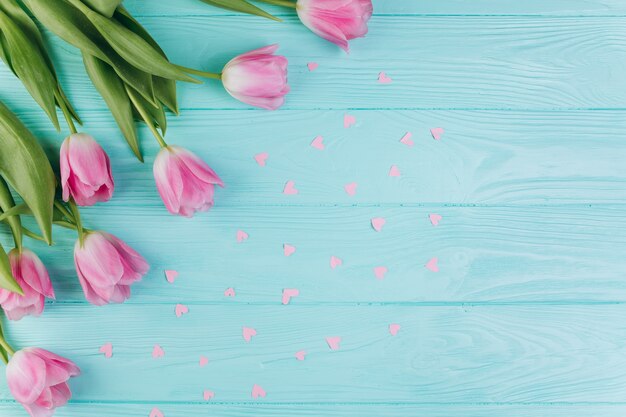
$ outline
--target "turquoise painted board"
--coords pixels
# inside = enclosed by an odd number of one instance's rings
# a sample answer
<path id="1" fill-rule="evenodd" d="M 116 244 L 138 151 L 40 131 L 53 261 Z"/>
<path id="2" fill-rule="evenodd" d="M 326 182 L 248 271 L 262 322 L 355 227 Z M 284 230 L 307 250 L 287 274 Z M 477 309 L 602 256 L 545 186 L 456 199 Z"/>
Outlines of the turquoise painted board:
<path id="1" fill-rule="evenodd" d="M 180 85 L 181 117 L 170 117 L 168 138 L 199 153 L 223 178 L 228 187 L 218 191 L 216 208 L 191 220 L 170 217 L 157 196 L 150 169 L 156 152 L 147 129 L 140 129 L 147 163 L 137 164 L 85 74 L 77 51 L 50 35 L 62 81 L 85 122 L 85 130 L 97 137 L 112 157 L 117 189 L 112 202 L 83 211 L 86 223 L 123 237 L 149 259 L 153 270 L 135 287 L 129 303 L 98 308 L 85 303 L 72 266 L 73 234 L 57 229 L 54 249 L 30 241 L 54 275 L 57 300 L 48 304 L 44 316 L 10 325 L 8 332 L 17 345 L 38 345 L 75 359 L 85 373 L 73 382 L 74 400 L 57 414 L 62 417 L 147 417 L 155 406 L 167 417 L 218 416 L 464 417 L 623 416 L 626 410 L 626 164 L 626 3 L 620 0 L 475 0 L 375 0 L 369 36 L 354 42 L 349 56 L 300 27 L 292 13 L 269 7 L 286 21 L 280 24 L 206 6 L 197 0 L 125 0 L 125 4 L 147 26 L 175 62 L 215 71 L 233 55 L 275 41 L 288 58 L 292 91 L 284 108 L 275 112 L 257 111 L 232 100 L 218 84 Z M 61 139 L 9 71 L 0 66 L 0 96 L 55 154 Z M 0 416 L 25 416 L 0 378 Z M 254 400 L 250 394 L 254 383 L 263 386 L 268 397 Z M 300 294 L 282 306 L 284 288 L 297 288 Z M 341 336 L 340 350 L 330 351 L 326 337 Z M 285 182 L 294 180 L 298 195 L 283 195 Z M 114 357 L 107 359 L 97 350 L 110 341 Z M 164 278 L 166 268 L 180 272 L 173 285 Z M 380 233 L 372 229 L 371 218 L 387 220 Z M 376 82 L 380 70 L 392 77 L 391 85 Z M 254 155 L 268 152 L 267 166 L 257 165 Z M 242 336 L 242 327 L 257 329 L 249 343 Z M 309 146 L 316 136 L 323 136 L 324 150 Z M 437 126 L 446 130 L 437 142 L 429 131 Z M 175 305 L 184 304 L 190 311 L 178 319 Z M 156 343 L 166 355 L 155 360 L 151 354 Z M 202 390 L 212 390 L 216 397 L 205 402 Z M 333 255 L 343 261 L 335 270 L 329 264 Z M 354 116 L 355 124 L 345 129 L 344 116 Z M 399 140 L 410 131 L 413 147 Z M 285 257 L 284 244 L 295 246 L 295 252 Z M 10 238 L 3 228 L 0 243 L 8 245 Z M 320 66 L 311 73 L 305 64 L 314 61 Z M 388 327 L 394 323 L 401 327 L 394 337 Z M 250 237 L 238 244 L 239 229 Z M 344 186 L 357 183 L 353 196 Z M 430 214 L 442 216 L 435 227 Z M 304 349 L 304 362 L 293 356 Z M 388 175 L 394 165 L 401 175 Z M 224 296 L 233 287 L 235 297 Z"/>

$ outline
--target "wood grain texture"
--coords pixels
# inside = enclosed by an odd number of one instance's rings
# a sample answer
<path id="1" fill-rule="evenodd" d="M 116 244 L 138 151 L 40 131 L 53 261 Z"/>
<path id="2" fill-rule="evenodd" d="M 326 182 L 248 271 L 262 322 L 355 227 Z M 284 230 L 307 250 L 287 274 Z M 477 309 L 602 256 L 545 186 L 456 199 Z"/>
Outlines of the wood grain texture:
<path id="1" fill-rule="evenodd" d="M 215 392 L 215 401 L 238 402 L 343 402 L 500 403 L 625 402 L 626 366 L 626 305 L 512 306 L 403 307 L 257 306 L 189 306 L 189 313 L 179 318 L 174 314 L 176 299 L 167 304 L 109 306 L 97 309 L 90 306 L 51 306 L 42 318 L 24 320 L 8 329 L 11 339 L 24 347 L 35 344 L 73 358 L 82 369 L 84 376 L 72 382 L 75 399 L 83 401 L 201 402 L 204 388 Z M 267 398 L 253 401 L 250 394 L 253 384 L 260 384 L 267 392 Z M 326 336 L 342 336 L 341 350 L 331 351 L 326 344 Z M 259 333 L 247 344 L 242 337 L 242 326 L 254 327 Z M 113 357 L 108 361 L 97 349 L 107 341 L 113 344 Z M 156 342 L 166 351 L 163 358 L 153 359 L 150 354 Z M 388 333 L 389 323 L 398 323 L 403 327 L 395 338 Z M 0 384 L 0 399 L 10 399 L 4 380 Z M 295 360 L 294 353 L 302 349 L 309 352 L 304 361 Z M 210 359 L 204 368 L 198 365 L 200 354 Z"/>

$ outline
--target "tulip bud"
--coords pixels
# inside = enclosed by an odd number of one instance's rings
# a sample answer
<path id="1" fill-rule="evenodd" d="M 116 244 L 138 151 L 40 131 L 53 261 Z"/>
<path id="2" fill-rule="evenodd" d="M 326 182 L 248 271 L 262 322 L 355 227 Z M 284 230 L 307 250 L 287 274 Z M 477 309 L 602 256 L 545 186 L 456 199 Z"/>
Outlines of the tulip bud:
<path id="1" fill-rule="evenodd" d="M 63 200 L 68 202 L 71 196 L 79 206 L 90 206 L 98 202 L 108 201 L 112 195 L 114 187 L 109 158 L 101 146 L 89 135 L 82 133 L 75 133 L 64 140 L 60 153 L 60 167 Z"/>
<path id="2" fill-rule="evenodd" d="M 348 41 L 352 39 L 365 36 L 368 31 L 367 23 L 373 13 L 373 8 L 371 0 L 298 0 L 296 8 L 299 17 L 303 24 L 316 34 L 321 37 L 339 46 L 347 52 L 349 49 Z"/>
<path id="3" fill-rule="evenodd" d="M 228 93 L 235 98 L 247 104 L 265 109 L 274 110 L 282 106 L 285 100 L 284 96 L 288 93 L 290 89 L 287 83 L 287 59 L 283 56 L 272 54 L 278 49 L 278 45 L 271 45 L 245 53 L 236 57 L 227 63 L 222 72 L 222 82 Z"/>
<path id="4" fill-rule="evenodd" d="M 16 352 L 11 358 L 6 369 L 7 384 L 12 395 L 26 410 L 33 417 L 49 417 L 53 415 L 57 407 L 64 406 L 72 396 L 68 383 L 69 378 L 80 375 L 80 369 L 71 361 L 46 350 L 38 348 L 27 348 Z"/>
<path id="5" fill-rule="evenodd" d="M 183 148 L 176 146 L 168 146 L 161 149 L 155 160 L 153 170 L 158 191 L 166 207 L 170 213 L 190 217 L 197 211 L 207 211 L 214 205 L 214 185 L 224 186 L 223 182 L 215 172 L 203 161 L 193 153 Z"/>
<path id="6" fill-rule="evenodd" d="M 43 311 L 46 297 L 54 299 L 55 297 L 53 288 L 47 270 L 36 254 L 27 249 L 22 249 L 21 254 L 17 249 L 13 249 L 9 254 L 9 258 L 12 274 L 15 279 L 23 291 L 22 295 L 0 288 L 0 304 L 10 320 L 18 320 L 27 315 L 39 316 Z"/>
<path id="7" fill-rule="evenodd" d="M 77 241 L 75 245 L 74 254 L 75 265 L 79 280 L 86 298 L 91 304 L 102 305 L 110 303 L 121 303 L 130 297 L 130 285 L 139 280 L 149 271 L 149 265 L 142 256 L 120 239 L 108 233 L 100 231 L 90 231 L 85 233 L 83 242 Z"/>

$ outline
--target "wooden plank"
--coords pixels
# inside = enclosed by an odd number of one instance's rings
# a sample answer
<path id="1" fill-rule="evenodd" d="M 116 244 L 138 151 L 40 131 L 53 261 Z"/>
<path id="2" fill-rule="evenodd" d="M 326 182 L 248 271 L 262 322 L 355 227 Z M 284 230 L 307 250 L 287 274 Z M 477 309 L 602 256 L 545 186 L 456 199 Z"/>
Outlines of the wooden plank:
<path id="1" fill-rule="evenodd" d="M 471 17 L 429 16 L 379 16 L 371 24 L 370 37 L 353 41 L 352 54 L 346 55 L 335 46 L 310 34 L 307 29 L 287 18 L 290 24 L 279 25 L 271 21 L 250 17 L 231 16 L 227 21 L 220 16 L 146 17 L 141 20 L 176 63 L 218 72 L 230 58 L 249 49 L 271 43 L 281 43 L 281 50 L 290 60 L 290 82 L 293 87 L 286 104 L 287 109 L 347 108 L 492 109 L 623 108 L 626 94 L 626 17 L 602 18 Z M 84 72 L 80 56 L 75 49 L 54 37 L 50 40 L 59 66 L 62 81 L 77 109 L 102 109 L 103 105 Z M 180 84 L 181 108 L 243 109 L 248 107 L 231 98 L 214 79 L 203 85 Z M 22 111 L 33 108 L 34 102 L 4 66 L 0 73 L 0 92 L 12 109 Z M 390 84 L 381 84 L 376 80 L 380 71 L 385 71 L 394 81 Z M 310 73 L 305 64 L 312 61 L 319 63 L 318 69 Z M 250 33 L 257 33 L 252 44 Z"/>
<path id="2" fill-rule="evenodd" d="M 209 389 L 215 393 L 215 401 L 250 402 L 252 385 L 259 384 L 268 396 L 255 402 L 342 402 L 501 403 L 626 402 L 626 325 L 623 320 L 626 305 L 499 306 L 413 307 L 358 306 L 344 307 L 318 306 L 221 306 L 189 305 L 189 313 L 179 318 L 174 314 L 176 298 L 170 302 L 162 305 L 128 305 L 99 308 L 91 306 L 52 306 L 42 318 L 25 320 L 9 327 L 9 336 L 15 345 L 26 346 L 39 345 L 74 359 L 85 373 L 72 383 L 75 399 L 80 401 L 161 402 L 202 401 L 202 390 Z M 113 358 L 107 360 L 97 351 L 106 341 L 113 344 Z M 242 326 L 254 327 L 259 333 L 247 344 L 242 337 Z M 331 351 L 324 340 L 329 336 L 342 337 L 339 351 Z M 160 344 L 166 355 L 156 360 L 150 357 L 154 344 Z M 9 400 L 10 396 L 3 378 L 0 382 L 0 398 Z M 395 338 L 388 333 L 389 323 L 401 324 L 401 329 Z M 300 349 L 308 352 L 304 361 L 295 360 L 294 355 Z M 199 367 L 200 354 L 210 359 L 207 366 Z"/>
<path id="3" fill-rule="evenodd" d="M 85 211 L 85 223 L 89 227 L 107 230 L 123 238 L 145 255 L 152 265 L 152 270 L 143 282 L 134 286 L 132 303 L 172 302 L 224 304 L 243 303 L 280 305 L 283 288 L 298 288 L 301 294 L 291 302 L 298 305 L 348 303 L 478 303 L 612 301 L 626 301 L 626 283 L 622 277 L 626 266 L 626 215 L 623 207 L 438 207 L 435 211 L 444 217 L 437 228 L 430 224 L 427 216 L 435 210 L 430 207 L 219 207 L 192 220 L 171 217 L 162 208 L 145 206 L 111 207 L 106 205 Z M 85 302 L 76 278 L 72 258 L 75 233 L 55 228 L 55 247 L 49 248 L 38 242 L 29 242 L 51 270 L 59 302 Z M 374 217 L 385 217 L 386 223 L 381 233 L 373 231 L 369 220 Z M 164 275 L 166 269 L 178 270 L 180 276 L 174 285 L 166 282 Z M 439 273 L 432 272 L 423 266 L 433 257 L 438 257 Z M 373 268 L 384 265 L 389 270 L 382 280 L 376 279 Z M 331 255 L 341 258 L 344 264 L 333 270 L 329 264 Z M 238 229 L 249 233 L 248 240 L 237 244 L 236 236 Z M 296 246 L 296 254 L 284 257 L 284 243 Z M 236 298 L 224 297 L 224 291 L 232 286 L 236 292 Z M 3 230 L 5 247 L 10 247 L 8 232 Z"/>
<path id="4" fill-rule="evenodd" d="M 168 417 L 184 417 L 206 415 L 216 415 L 222 417 L 248 417 L 252 415 L 259 417 L 316 417 L 320 416 L 335 417 L 404 417 L 409 416 L 432 417 L 500 417 L 504 415 L 512 417 L 587 417 L 591 416 L 614 417 L 623 417 L 626 407 L 622 405 L 454 405 L 383 404 L 379 405 L 361 404 L 292 404 L 286 405 L 276 404 L 208 403 L 206 404 L 158 404 L 158 408 Z M 146 417 L 156 404 L 138 404 L 118 403 L 114 404 L 92 403 L 71 403 L 70 405 L 57 410 L 56 417 L 93 417 L 95 412 L 104 416 L 137 417 Z M 0 413 L 5 417 L 24 417 L 24 410 L 17 404 L 0 404 Z"/>
<path id="5" fill-rule="evenodd" d="M 417 14 L 422 15 L 436 15 L 440 14 L 453 15 L 562 15 L 590 16 L 601 15 L 624 15 L 626 11 L 626 4 L 620 0 L 528 0 L 522 1 L 480 0 L 467 1 L 463 0 L 421 0 L 417 1 L 397 0 L 373 0 L 375 15 Z M 144 16 L 165 15 L 171 16 L 182 15 L 219 15 L 226 16 L 234 13 L 221 9 L 207 6 L 198 0 L 178 0 L 174 2 L 146 2 L 142 0 L 126 0 L 125 5 L 135 14 Z M 256 3 L 267 10 L 280 15 L 289 15 L 288 9 Z"/>

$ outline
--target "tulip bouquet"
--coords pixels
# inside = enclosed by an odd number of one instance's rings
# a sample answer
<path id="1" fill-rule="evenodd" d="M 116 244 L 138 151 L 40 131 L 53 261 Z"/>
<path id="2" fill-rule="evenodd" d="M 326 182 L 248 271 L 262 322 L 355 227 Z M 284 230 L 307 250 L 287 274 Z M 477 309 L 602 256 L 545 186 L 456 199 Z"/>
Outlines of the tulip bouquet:
<path id="1" fill-rule="evenodd" d="M 150 266 L 141 255 L 119 238 L 107 232 L 89 229 L 82 222 L 79 208 L 109 201 L 114 193 L 115 183 L 108 154 L 94 138 L 78 129 L 82 122 L 60 84 L 44 38 L 36 22 L 80 50 L 87 74 L 109 109 L 130 149 L 142 163 L 143 157 L 135 121 L 146 123 L 160 149 L 154 161 L 153 172 L 158 192 L 167 210 L 173 214 L 188 217 L 213 207 L 215 186 L 224 187 L 223 181 L 205 162 L 189 150 L 166 142 L 167 114 L 179 114 L 176 90 L 176 81 L 199 83 L 197 77 L 218 80 L 232 97 L 251 106 L 272 110 L 281 107 L 289 90 L 286 58 L 276 54 L 279 45 L 266 46 L 234 57 L 216 74 L 171 63 L 162 49 L 143 26 L 125 9 L 119 0 L 0 0 L 0 57 L 46 114 L 57 131 L 61 130 L 58 113 L 64 118 L 69 132 L 59 148 L 59 169 L 56 173 L 34 134 L 0 101 L 0 224 L 7 225 L 15 246 L 7 253 L 0 244 L 0 306 L 10 321 L 42 314 L 46 300 L 56 298 L 52 281 L 45 266 L 35 253 L 24 246 L 24 237 L 52 245 L 53 225 L 76 231 L 74 260 L 77 278 L 87 301 L 95 305 L 125 302 L 130 296 L 130 287 L 148 272 Z M 81 372 L 72 361 L 39 348 L 14 349 L 7 341 L 0 322 L 0 359 L 7 363 L 7 381 L 11 392 L 32 417 L 49 417 L 72 397 L 67 381 Z M 294 8 L 304 24 L 318 34 L 348 50 L 348 40 L 365 35 L 372 10 L 371 0 L 262 0 L 268 3 Z M 267 17 L 274 17 L 245 0 L 202 0 L 209 4 Z"/>

